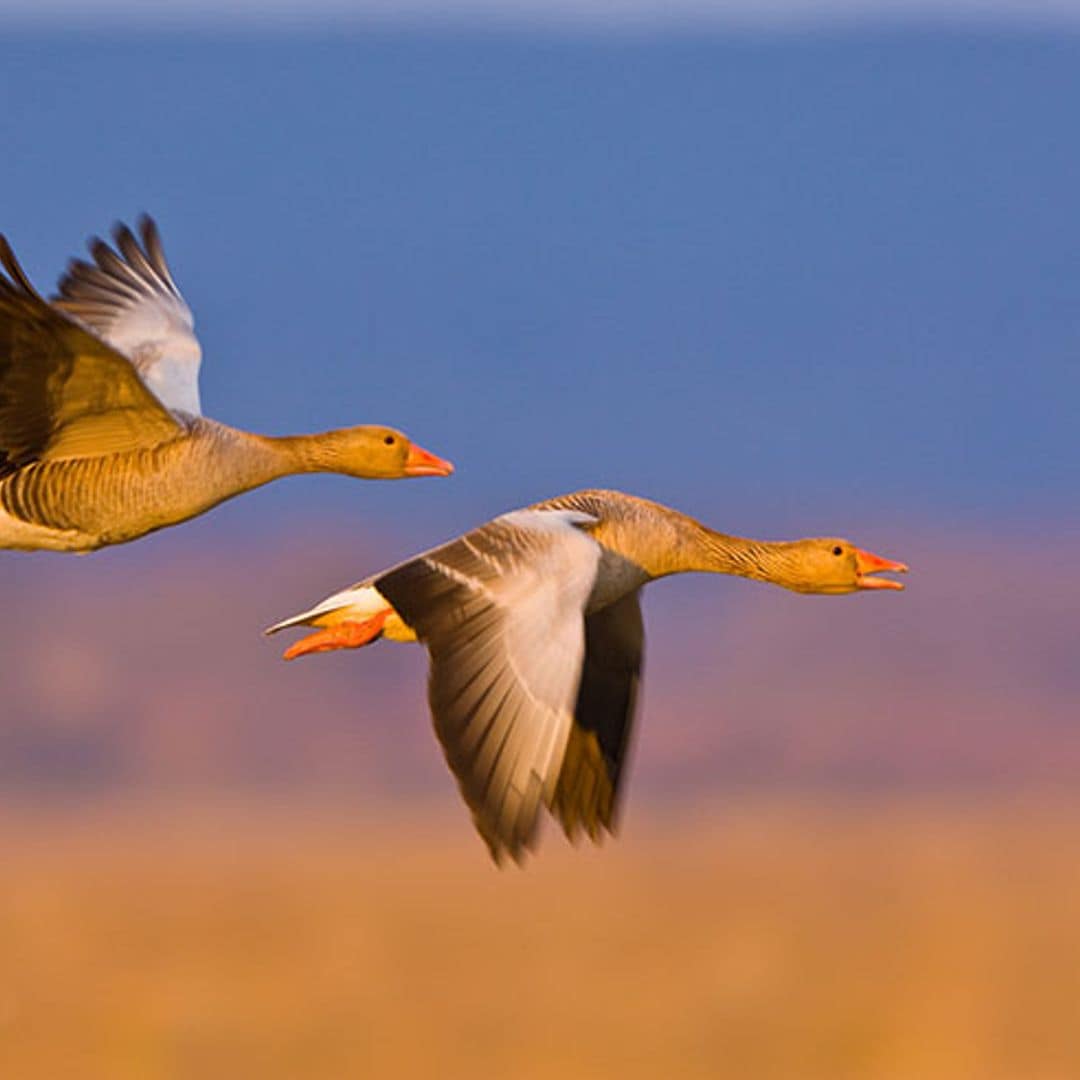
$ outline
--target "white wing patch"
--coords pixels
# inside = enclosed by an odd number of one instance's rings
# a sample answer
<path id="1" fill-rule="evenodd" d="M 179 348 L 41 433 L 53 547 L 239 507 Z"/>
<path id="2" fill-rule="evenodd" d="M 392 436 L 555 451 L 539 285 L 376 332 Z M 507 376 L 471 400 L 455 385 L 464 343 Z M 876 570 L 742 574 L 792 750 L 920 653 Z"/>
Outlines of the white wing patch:
<path id="1" fill-rule="evenodd" d="M 192 314 L 184 301 L 168 296 L 141 299 L 129 307 L 117 318 L 105 340 L 130 359 L 148 387 L 167 407 L 195 415 L 201 415 L 198 375 L 202 357 L 201 348 L 194 334 L 194 322 Z"/>
<path id="2" fill-rule="evenodd" d="M 375 585 L 430 651 L 429 698 L 437 734 L 477 826 L 497 860 L 505 853 L 518 860 L 536 840 L 540 802 L 552 804 L 571 727 L 584 654 L 584 610 L 596 577 L 601 548 L 579 527 L 597 520 L 578 511 L 516 511 L 375 578 Z"/>
<path id="3" fill-rule="evenodd" d="M 115 250 L 98 238 L 89 243 L 94 264 L 74 259 L 60 283 L 56 306 L 73 316 L 131 361 L 146 385 L 166 407 L 194 415 L 201 415 L 198 376 L 203 352 L 194 331 L 194 317 L 168 270 L 157 228 L 149 217 L 140 219 L 141 246 L 127 226 L 117 225 L 114 230 Z"/>

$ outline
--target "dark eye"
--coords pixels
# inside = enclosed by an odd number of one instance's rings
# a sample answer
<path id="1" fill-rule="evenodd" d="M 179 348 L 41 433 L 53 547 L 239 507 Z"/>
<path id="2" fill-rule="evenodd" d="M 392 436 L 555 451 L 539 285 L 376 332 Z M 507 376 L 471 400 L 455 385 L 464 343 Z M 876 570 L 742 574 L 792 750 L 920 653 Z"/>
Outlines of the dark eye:
<path id="1" fill-rule="evenodd" d="M 384 441 L 385 445 L 390 446 L 394 445 L 395 439 L 393 435 L 388 435 L 384 437 Z"/>
<path id="2" fill-rule="evenodd" d="M 834 556 L 838 556 L 842 555 L 843 551 L 841 546 L 838 545 L 833 548 L 832 552 Z"/>

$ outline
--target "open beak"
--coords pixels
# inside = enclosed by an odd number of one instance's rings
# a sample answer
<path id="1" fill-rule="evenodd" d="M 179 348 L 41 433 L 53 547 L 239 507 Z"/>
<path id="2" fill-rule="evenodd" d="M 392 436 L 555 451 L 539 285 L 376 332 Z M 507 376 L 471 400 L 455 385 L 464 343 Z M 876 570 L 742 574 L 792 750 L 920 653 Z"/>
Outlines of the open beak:
<path id="1" fill-rule="evenodd" d="M 437 476 L 443 477 L 452 474 L 454 470 L 452 463 L 433 454 L 412 443 L 409 450 L 404 467 L 404 475 L 410 477 Z"/>
<path id="2" fill-rule="evenodd" d="M 900 582 L 887 578 L 879 578 L 869 576 L 883 572 L 905 573 L 909 570 L 906 564 L 884 558 L 862 550 L 856 549 L 857 584 L 860 589 L 883 589 L 904 590 L 904 585 Z"/>

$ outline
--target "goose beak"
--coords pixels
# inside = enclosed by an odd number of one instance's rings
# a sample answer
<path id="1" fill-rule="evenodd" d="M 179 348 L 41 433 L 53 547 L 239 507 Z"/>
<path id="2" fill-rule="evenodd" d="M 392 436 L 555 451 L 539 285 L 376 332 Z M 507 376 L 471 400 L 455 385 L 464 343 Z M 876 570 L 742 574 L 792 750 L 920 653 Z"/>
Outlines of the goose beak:
<path id="1" fill-rule="evenodd" d="M 453 464 L 423 449 L 415 444 L 411 444 L 404 466 L 404 475 L 410 477 L 437 476 L 443 477 L 451 475 L 454 470 Z"/>
<path id="2" fill-rule="evenodd" d="M 904 585 L 900 582 L 886 578 L 870 577 L 881 572 L 906 573 L 909 569 L 906 564 L 884 558 L 862 550 L 855 549 L 858 589 L 881 589 L 904 590 Z"/>

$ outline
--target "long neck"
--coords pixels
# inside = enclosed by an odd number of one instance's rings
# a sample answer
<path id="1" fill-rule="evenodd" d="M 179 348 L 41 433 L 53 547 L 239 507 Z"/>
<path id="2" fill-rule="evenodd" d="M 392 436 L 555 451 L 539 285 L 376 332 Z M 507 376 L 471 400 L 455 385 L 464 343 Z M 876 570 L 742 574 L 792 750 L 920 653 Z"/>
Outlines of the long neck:
<path id="1" fill-rule="evenodd" d="M 580 509 L 600 517 L 601 521 L 594 534 L 601 543 L 638 565 L 651 579 L 684 572 L 708 572 L 734 575 L 783 584 L 791 555 L 792 543 L 759 541 L 720 533 L 681 513 L 647 500 L 619 493 L 585 492 L 554 500 L 547 505 Z"/>
<path id="2" fill-rule="evenodd" d="M 790 581 L 796 545 L 790 542 L 758 541 L 724 534 L 709 528 L 689 516 L 650 500 L 615 491 L 585 490 L 536 504 L 541 509 L 575 509 L 594 515 L 600 521 L 592 533 L 602 545 L 638 566 L 650 579 L 686 572 L 708 572 L 734 575 L 785 585 Z"/>
<path id="3" fill-rule="evenodd" d="M 792 545 L 788 542 L 761 541 L 724 534 L 694 522 L 685 542 L 679 551 L 677 571 L 694 571 L 726 574 L 782 584 L 789 569 Z"/>
<path id="4" fill-rule="evenodd" d="M 323 471 L 328 464 L 318 445 L 318 436 L 266 436 L 247 432 L 200 418 L 201 437 L 190 442 L 187 453 L 198 462 L 199 485 L 192 487 L 188 468 L 177 473 L 176 484 L 189 495 L 196 494 L 195 501 L 202 510 L 224 499 L 246 492 L 283 477 L 299 473 Z M 163 491 L 167 484 L 162 484 L 162 499 L 176 501 L 179 493 Z"/>
<path id="5" fill-rule="evenodd" d="M 753 540 L 718 532 L 685 515 L 670 512 L 664 524 L 664 534 L 659 544 L 652 544 L 646 566 L 651 575 L 656 577 L 685 572 L 704 572 L 725 574 L 784 584 L 791 557 L 792 543 Z"/>
<path id="6" fill-rule="evenodd" d="M 260 462 L 263 468 L 270 470 L 271 474 L 259 482 L 299 473 L 332 472 L 339 471 L 340 456 L 335 438 L 336 432 L 279 436 L 251 435 L 254 445 L 258 447 Z"/>
<path id="7" fill-rule="evenodd" d="M 191 422 L 193 438 L 177 442 L 175 452 L 180 458 L 173 468 L 163 468 L 157 457 L 151 455 L 146 466 L 154 480 L 149 498 L 166 506 L 175 506 L 178 511 L 199 512 L 223 500 L 243 493 L 285 476 L 314 470 L 315 466 L 307 464 L 307 448 L 301 445 L 303 438 L 279 438 L 254 434 L 203 418 Z M 198 483 L 192 483 L 193 474 L 198 476 Z"/>

